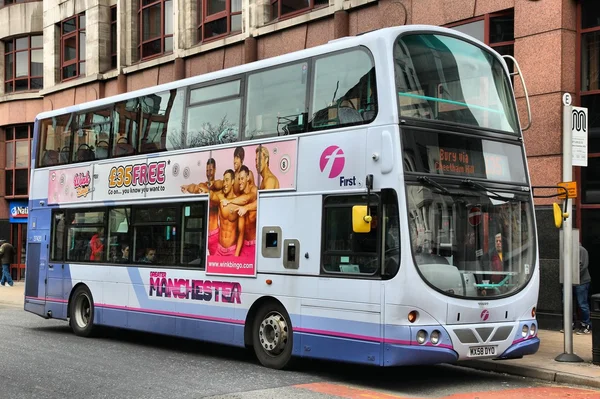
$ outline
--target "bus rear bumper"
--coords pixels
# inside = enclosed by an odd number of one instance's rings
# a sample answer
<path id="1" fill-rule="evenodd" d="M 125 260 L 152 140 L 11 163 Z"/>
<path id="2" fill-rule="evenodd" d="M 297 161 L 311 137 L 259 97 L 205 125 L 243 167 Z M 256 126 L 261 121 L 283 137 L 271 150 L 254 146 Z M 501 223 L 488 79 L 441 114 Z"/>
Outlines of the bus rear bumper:
<path id="1" fill-rule="evenodd" d="M 47 319 L 48 317 L 46 313 L 45 307 L 45 303 L 43 302 L 27 299 L 25 299 L 24 308 L 24 310 L 40 316 Z"/>
<path id="2" fill-rule="evenodd" d="M 498 357 L 495 359 L 502 360 L 520 358 L 524 356 L 533 354 L 537 352 L 539 348 L 540 344 L 540 340 L 538 337 L 534 337 L 527 340 L 516 343 L 511 346 L 506 350 Z"/>
<path id="3" fill-rule="evenodd" d="M 424 346 L 414 346 L 390 344 L 385 344 L 384 351 L 384 366 L 423 365 L 429 365 L 445 363 L 456 363 L 458 359 L 458 355 L 454 350 L 447 348 Z"/>

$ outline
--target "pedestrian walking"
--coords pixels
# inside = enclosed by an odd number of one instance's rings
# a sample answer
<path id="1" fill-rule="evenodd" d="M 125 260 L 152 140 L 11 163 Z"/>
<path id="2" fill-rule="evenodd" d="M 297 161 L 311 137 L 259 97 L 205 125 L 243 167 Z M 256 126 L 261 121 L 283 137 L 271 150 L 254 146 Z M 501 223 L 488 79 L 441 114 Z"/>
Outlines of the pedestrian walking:
<path id="1" fill-rule="evenodd" d="M 4 286 L 8 282 L 9 286 L 13 286 L 14 284 L 10 274 L 10 265 L 13 261 L 15 249 L 10 243 L 3 239 L 0 239 L 0 261 L 2 265 L 2 276 L 0 280 L 0 285 Z"/>

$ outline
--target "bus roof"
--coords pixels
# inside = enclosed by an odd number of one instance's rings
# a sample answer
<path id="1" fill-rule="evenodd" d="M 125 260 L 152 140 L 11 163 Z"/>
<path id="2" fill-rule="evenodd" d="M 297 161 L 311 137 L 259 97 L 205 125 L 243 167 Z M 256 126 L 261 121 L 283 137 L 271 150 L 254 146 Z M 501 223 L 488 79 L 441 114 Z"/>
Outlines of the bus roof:
<path id="1" fill-rule="evenodd" d="M 325 44 L 277 56 L 187 78 L 120 94 L 41 113 L 36 116 L 36 120 L 44 119 L 55 116 L 97 108 L 138 97 L 171 90 L 217 80 L 300 60 L 362 45 L 366 45 L 372 48 L 376 42 L 382 40 L 387 43 L 392 43 L 401 34 L 407 32 L 425 32 L 443 33 L 455 36 L 471 42 L 493 52 L 490 47 L 468 35 L 458 31 L 447 28 L 431 25 L 405 25 L 395 27 L 383 28 L 353 36 L 334 39 Z M 504 61 L 500 56 L 500 60 L 507 70 Z"/>

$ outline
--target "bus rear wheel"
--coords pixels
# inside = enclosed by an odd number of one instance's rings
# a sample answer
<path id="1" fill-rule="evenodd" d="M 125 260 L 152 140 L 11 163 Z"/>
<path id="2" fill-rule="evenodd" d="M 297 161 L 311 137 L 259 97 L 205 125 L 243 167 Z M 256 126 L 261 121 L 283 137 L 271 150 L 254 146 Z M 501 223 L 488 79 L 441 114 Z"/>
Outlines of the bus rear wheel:
<path id="1" fill-rule="evenodd" d="M 70 305 L 69 323 L 71 328 L 76 335 L 84 337 L 91 337 L 94 331 L 94 307 L 92 295 L 86 286 L 79 286 L 76 290 L 72 297 Z"/>
<path id="2" fill-rule="evenodd" d="M 275 369 L 282 369 L 291 366 L 293 339 L 292 332 L 292 328 L 289 316 L 285 309 L 280 303 L 270 302 L 262 305 L 256 315 L 253 325 L 253 347 L 257 358 L 263 366 Z"/>

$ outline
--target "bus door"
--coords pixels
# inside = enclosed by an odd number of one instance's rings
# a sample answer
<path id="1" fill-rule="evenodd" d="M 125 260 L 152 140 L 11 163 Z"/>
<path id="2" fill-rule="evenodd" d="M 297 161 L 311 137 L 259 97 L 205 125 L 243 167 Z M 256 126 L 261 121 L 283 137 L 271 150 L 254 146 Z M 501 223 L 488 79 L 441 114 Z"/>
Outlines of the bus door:
<path id="1" fill-rule="evenodd" d="M 47 312 L 46 305 L 46 299 L 47 293 L 46 288 L 46 284 L 48 261 L 48 251 L 50 239 L 50 213 L 46 210 L 41 210 L 31 209 L 29 213 L 28 228 L 29 232 L 27 242 L 25 280 L 25 309 L 41 316 L 46 316 Z"/>
<path id="2" fill-rule="evenodd" d="M 64 288 L 65 258 L 65 234 L 66 230 L 65 226 L 66 222 L 65 213 L 64 209 L 53 212 L 52 217 L 51 240 L 48 240 L 50 245 L 47 246 L 47 265 L 45 279 L 45 295 L 47 303 L 47 309 L 52 312 L 52 318 L 66 318 L 67 307 L 68 293 Z"/>

